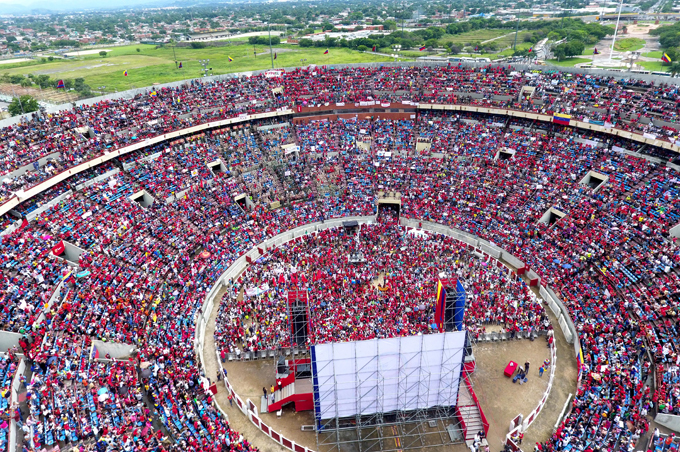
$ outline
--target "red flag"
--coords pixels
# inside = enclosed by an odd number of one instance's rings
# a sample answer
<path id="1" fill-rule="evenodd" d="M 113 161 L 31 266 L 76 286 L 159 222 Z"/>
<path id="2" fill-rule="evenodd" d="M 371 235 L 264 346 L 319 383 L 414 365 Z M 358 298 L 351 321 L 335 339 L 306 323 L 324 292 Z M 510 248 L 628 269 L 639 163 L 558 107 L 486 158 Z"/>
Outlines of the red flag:
<path id="1" fill-rule="evenodd" d="M 375 44 L 372 48 L 372 51 L 375 52 L 376 52 L 376 48 Z"/>
<path id="2" fill-rule="evenodd" d="M 53 247 L 52 251 L 54 254 L 54 255 L 58 256 L 64 253 L 65 249 L 65 245 L 64 245 L 63 241 L 61 241 L 54 247 Z"/>

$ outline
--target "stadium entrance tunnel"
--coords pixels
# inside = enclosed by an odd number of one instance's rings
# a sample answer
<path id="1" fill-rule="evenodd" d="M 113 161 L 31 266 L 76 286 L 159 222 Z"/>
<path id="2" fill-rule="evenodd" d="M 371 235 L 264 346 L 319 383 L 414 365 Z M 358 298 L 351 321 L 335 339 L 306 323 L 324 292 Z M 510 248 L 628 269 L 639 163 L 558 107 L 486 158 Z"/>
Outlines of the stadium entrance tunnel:
<path id="1" fill-rule="evenodd" d="M 400 214 L 401 208 L 401 192 L 379 192 L 378 195 L 377 204 L 378 216 L 384 215 L 386 214 L 398 218 Z"/>
<path id="2" fill-rule="evenodd" d="M 155 202 L 155 198 L 149 194 L 146 190 L 140 190 L 134 194 L 129 197 L 130 200 L 135 202 L 142 206 L 142 207 L 146 208 L 150 206 Z"/>
<path id="3" fill-rule="evenodd" d="M 580 182 L 580 184 L 588 186 L 596 191 L 605 184 L 609 180 L 609 176 L 593 171 L 589 171 L 586 175 Z"/>
<path id="4" fill-rule="evenodd" d="M 498 160 L 509 160 L 513 158 L 515 154 L 515 150 L 508 148 L 504 148 L 506 149 L 500 150 L 496 153 L 495 159 Z"/>
<path id="5" fill-rule="evenodd" d="M 546 211 L 543 216 L 539 219 L 539 223 L 542 223 L 547 225 L 550 227 L 559 221 L 567 215 L 567 214 L 558 210 L 552 207 Z"/>
<path id="6" fill-rule="evenodd" d="M 243 211 L 244 212 L 248 212 L 254 205 L 250 197 L 246 196 L 247 195 L 243 193 L 234 197 L 234 201 Z"/>
<path id="7" fill-rule="evenodd" d="M 229 171 L 226 165 L 221 159 L 218 159 L 214 161 L 207 164 L 208 168 L 212 171 L 212 173 L 216 176 L 222 173 L 228 174 L 230 172 Z"/>
<path id="8" fill-rule="evenodd" d="M 69 242 L 63 240 L 52 249 L 52 254 L 59 258 L 63 259 L 69 263 L 74 266 L 78 265 L 80 255 L 85 252 L 85 250 Z"/>

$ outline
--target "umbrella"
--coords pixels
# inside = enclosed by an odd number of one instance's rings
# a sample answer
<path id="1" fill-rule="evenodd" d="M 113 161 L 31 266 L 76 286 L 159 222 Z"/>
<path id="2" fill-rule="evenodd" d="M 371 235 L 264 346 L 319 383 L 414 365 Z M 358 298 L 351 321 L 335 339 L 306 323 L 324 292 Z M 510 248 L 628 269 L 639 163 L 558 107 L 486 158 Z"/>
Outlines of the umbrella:
<path id="1" fill-rule="evenodd" d="M 564 264 L 563 267 L 564 269 L 568 269 L 572 268 L 572 265 L 568 264 Z"/>
<path id="2" fill-rule="evenodd" d="M 97 392 L 97 394 L 101 396 L 103 394 L 104 394 L 108 393 L 108 389 L 104 387 L 101 387 Z"/>

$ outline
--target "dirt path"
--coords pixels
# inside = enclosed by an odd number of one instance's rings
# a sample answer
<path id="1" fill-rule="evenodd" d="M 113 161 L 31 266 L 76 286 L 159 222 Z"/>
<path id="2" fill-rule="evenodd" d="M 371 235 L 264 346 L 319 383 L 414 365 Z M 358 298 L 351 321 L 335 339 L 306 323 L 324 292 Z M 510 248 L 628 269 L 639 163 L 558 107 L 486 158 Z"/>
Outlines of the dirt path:
<path id="1" fill-rule="evenodd" d="M 218 390 L 216 400 L 220 407 L 228 414 L 230 426 L 243 435 L 246 440 L 255 446 L 262 452 L 286 452 L 287 450 L 273 441 L 251 423 L 247 418 L 235 405 L 232 408 L 229 404 L 227 392 L 223 382 L 217 384 Z M 226 287 L 218 292 L 215 303 L 206 327 L 204 349 L 204 363 L 208 377 L 214 380 L 217 375 L 219 367 L 217 359 L 214 335 L 217 314 L 219 309 L 219 302 L 226 291 Z M 259 409 L 259 399 L 253 401 Z"/>

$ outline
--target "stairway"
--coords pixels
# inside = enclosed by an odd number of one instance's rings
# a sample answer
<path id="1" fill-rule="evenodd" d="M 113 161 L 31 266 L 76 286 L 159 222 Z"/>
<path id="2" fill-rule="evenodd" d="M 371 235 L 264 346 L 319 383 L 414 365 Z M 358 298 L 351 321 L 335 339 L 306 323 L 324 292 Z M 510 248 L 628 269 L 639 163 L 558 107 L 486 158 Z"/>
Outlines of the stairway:
<path id="1" fill-rule="evenodd" d="M 275 402 L 271 403 L 271 395 L 269 398 L 269 412 L 278 411 L 282 406 L 281 402 L 295 394 L 295 383 L 293 382 L 279 390 L 274 391 L 274 401 Z"/>
<path id="2" fill-rule="evenodd" d="M 466 434 L 465 441 L 474 439 L 476 433 L 484 429 L 479 410 L 476 405 L 470 405 L 466 406 L 459 406 L 458 408 L 465 424 Z"/>
<path id="3" fill-rule="evenodd" d="M 461 379 L 461 383 L 459 387 L 458 402 L 457 408 L 465 425 L 465 430 L 466 434 L 465 441 L 474 439 L 476 433 L 484 429 L 479 409 L 474 402 L 474 401 L 466 384 Z"/>

